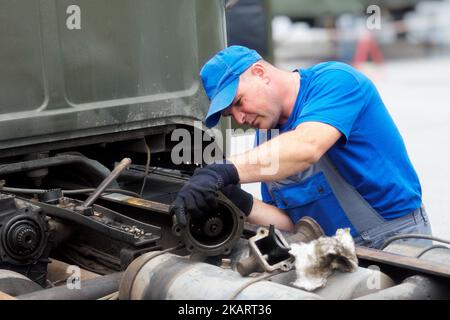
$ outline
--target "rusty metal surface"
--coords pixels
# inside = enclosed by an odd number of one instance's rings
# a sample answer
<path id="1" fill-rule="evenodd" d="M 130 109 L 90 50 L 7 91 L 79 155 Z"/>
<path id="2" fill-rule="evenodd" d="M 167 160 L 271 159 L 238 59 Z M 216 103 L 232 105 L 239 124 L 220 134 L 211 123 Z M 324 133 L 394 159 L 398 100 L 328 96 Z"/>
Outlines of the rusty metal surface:
<path id="1" fill-rule="evenodd" d="M 449 266 L 411 257 L 401 255 L 368 248 L 356 246 L 356 252 L 359 259 L 370 260 L 368 261 L 375 262 L 385 264 L 419 272 L 423 273 L 428 274 L 450 278 L 450 266 Z"/>
<path id="2" fill-rule="evenodd" d="M 116 193 L 112 193 L 110 194 L 105 194 L 100 197 L 103 199 L 108 200 L 113 202 L 131 206 L 147 210 L 155 211 L 156 212 L 169 215 L 169 205 L 162 203 L 143 199 Z"/>

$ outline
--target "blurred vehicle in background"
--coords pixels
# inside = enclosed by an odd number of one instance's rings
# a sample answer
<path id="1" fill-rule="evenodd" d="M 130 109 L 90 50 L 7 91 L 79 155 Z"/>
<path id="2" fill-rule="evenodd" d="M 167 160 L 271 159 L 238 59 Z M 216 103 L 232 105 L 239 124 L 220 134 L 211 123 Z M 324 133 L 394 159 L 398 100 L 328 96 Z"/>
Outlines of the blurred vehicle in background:
<path id="1" fill-rule="evenodd" d="M 271 0 L 271 4 L 272 12 L 274 16 L 282 15 L 287 16 L 294 22 L 301 21 L 307 22 L 313 26 L 326 26 L 328 19 L 338 16 L 345 13 L 350 13 L 359 14 L 364 13 L 367 7 L 371 5 L 377 5 L 385 10 L 389 11 L 396 16 L 401 16 L 406 12 L 411 11 L 420 0 L 402 0 L 398 1 L 386 0 L 365 0 L 361 1 L 353 0 L 342 0 L 338 1 L 328 0 Z"/>
<path id="2" fill-rule="evenodd" d="M 270 61 L 271 59 L 272 51 L 271 53 L 270 11 L 268 7 L 269 1 L 265 0 L 234 0 L 230 1 L 226 12 L 227 34 L 228 45 L 243 45 L 257 51 L 266 59 Z"/>
<path id="3" fill-rule="evenodd" d="M 359 51 L 366 46 L 362 42 L 375 43 L 380 54 L 372 54 L 368 52 L 367 59 L 377 60 L 372 57 L 376 55 L 386 59 L 409 58 L 440 54 L 450 53 L 450 24 L 447 18 L 450 14 L 450 0 L 438 1 L 340 1 L 282 0 L 272 0 L 270 5 L 272 18 L 272 31 L 275 51 L 274 55 L 277 60 L 300 59 L 315 62 L 326 60 L 338 60 L 350 63 L 355 63 L 355 58 L 367 55 Z M 375 4 L 379 9 L 379 27 L 369 29 L 368 24 L 375 12 L 368 7 Z"/>

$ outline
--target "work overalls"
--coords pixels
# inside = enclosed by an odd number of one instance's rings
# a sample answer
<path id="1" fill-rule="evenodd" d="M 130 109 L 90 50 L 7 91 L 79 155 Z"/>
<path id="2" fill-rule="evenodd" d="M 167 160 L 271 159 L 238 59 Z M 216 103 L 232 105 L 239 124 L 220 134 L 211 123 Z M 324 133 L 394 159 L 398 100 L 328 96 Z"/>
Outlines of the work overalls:
<path id="1" fill-rule="evenodd" d="M 273 204 L 287 213 L 291 218 L 294 224 L 304 216 L 310 216 L 320 224 L 327 236 L 333 236 L 338 228 L 350 228 L 356 244 L 380 249 L 386 239 L 400 233 L 418 233 L 431 235 L 431 228 L 423 205 L 411 213 L 399 218 L 391 220 L 386 220 L 377 212 L 371 206 L 352 185 L 347 182 L 338 171 L 326 153 L 318 162 L 302 172 L 278 182 L 263 183 L 263 192 L 269 195 Z M 424 245 L 432 243 L 427 240 L 406 240 Z"/>

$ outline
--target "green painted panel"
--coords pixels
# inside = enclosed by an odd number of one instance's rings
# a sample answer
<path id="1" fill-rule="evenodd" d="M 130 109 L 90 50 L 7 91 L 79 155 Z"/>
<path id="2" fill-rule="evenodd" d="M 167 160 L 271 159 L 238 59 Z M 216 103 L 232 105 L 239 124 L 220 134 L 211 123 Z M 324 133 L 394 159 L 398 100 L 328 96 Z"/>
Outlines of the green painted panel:
<path id="1" fill-rule="evenodd" d="M 226 46 L 224 1 L 194 0 L 40 0 L 27 1 L 0 0 L 0 85 L 0 150 L 112 133 L 120 133 L 152 127 L 179 123 L 191 124 L 196 120 L 202 120 L 208 108 L 208 101 L 203 91 L 198 74 L 202 64 L 216 52 Z M 67 9 L 74 4 L 79 10 L 79 28 L 72 29 L 74 13 Z"/>
<path id="2" fill-rule="evenodd" d="M 41 37 L 39 7 L 39 2 L 35 1 L 10 1 L 0 0 L 0 107 L 0 115 L 12 112 L 22 112 L 39 108 L 45 101 L 44 78 L 42 64 Z"/>

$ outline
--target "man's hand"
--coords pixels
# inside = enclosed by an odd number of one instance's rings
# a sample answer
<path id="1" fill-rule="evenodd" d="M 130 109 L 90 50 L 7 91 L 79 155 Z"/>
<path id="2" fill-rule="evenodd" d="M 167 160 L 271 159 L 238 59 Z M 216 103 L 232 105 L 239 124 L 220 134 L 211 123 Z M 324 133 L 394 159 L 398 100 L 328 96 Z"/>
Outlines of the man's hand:
<path id="1" fill-rule="evenodd" d="M 209 211 L 217 208 L 216 196 L 218 191 L 229 185 L 236 185 L 239 181 L 239 177 L 236 168 L 233 164 L 212 164 L 203 168 L 195 170 L 194 174 L 191 178 L 181 189 L 171 207 L 171 213 L 176 214 L 180 224 L 186 224 L 186 220 L 184 216 L 187 212 L 194 219 L 200 219 Z"/>

